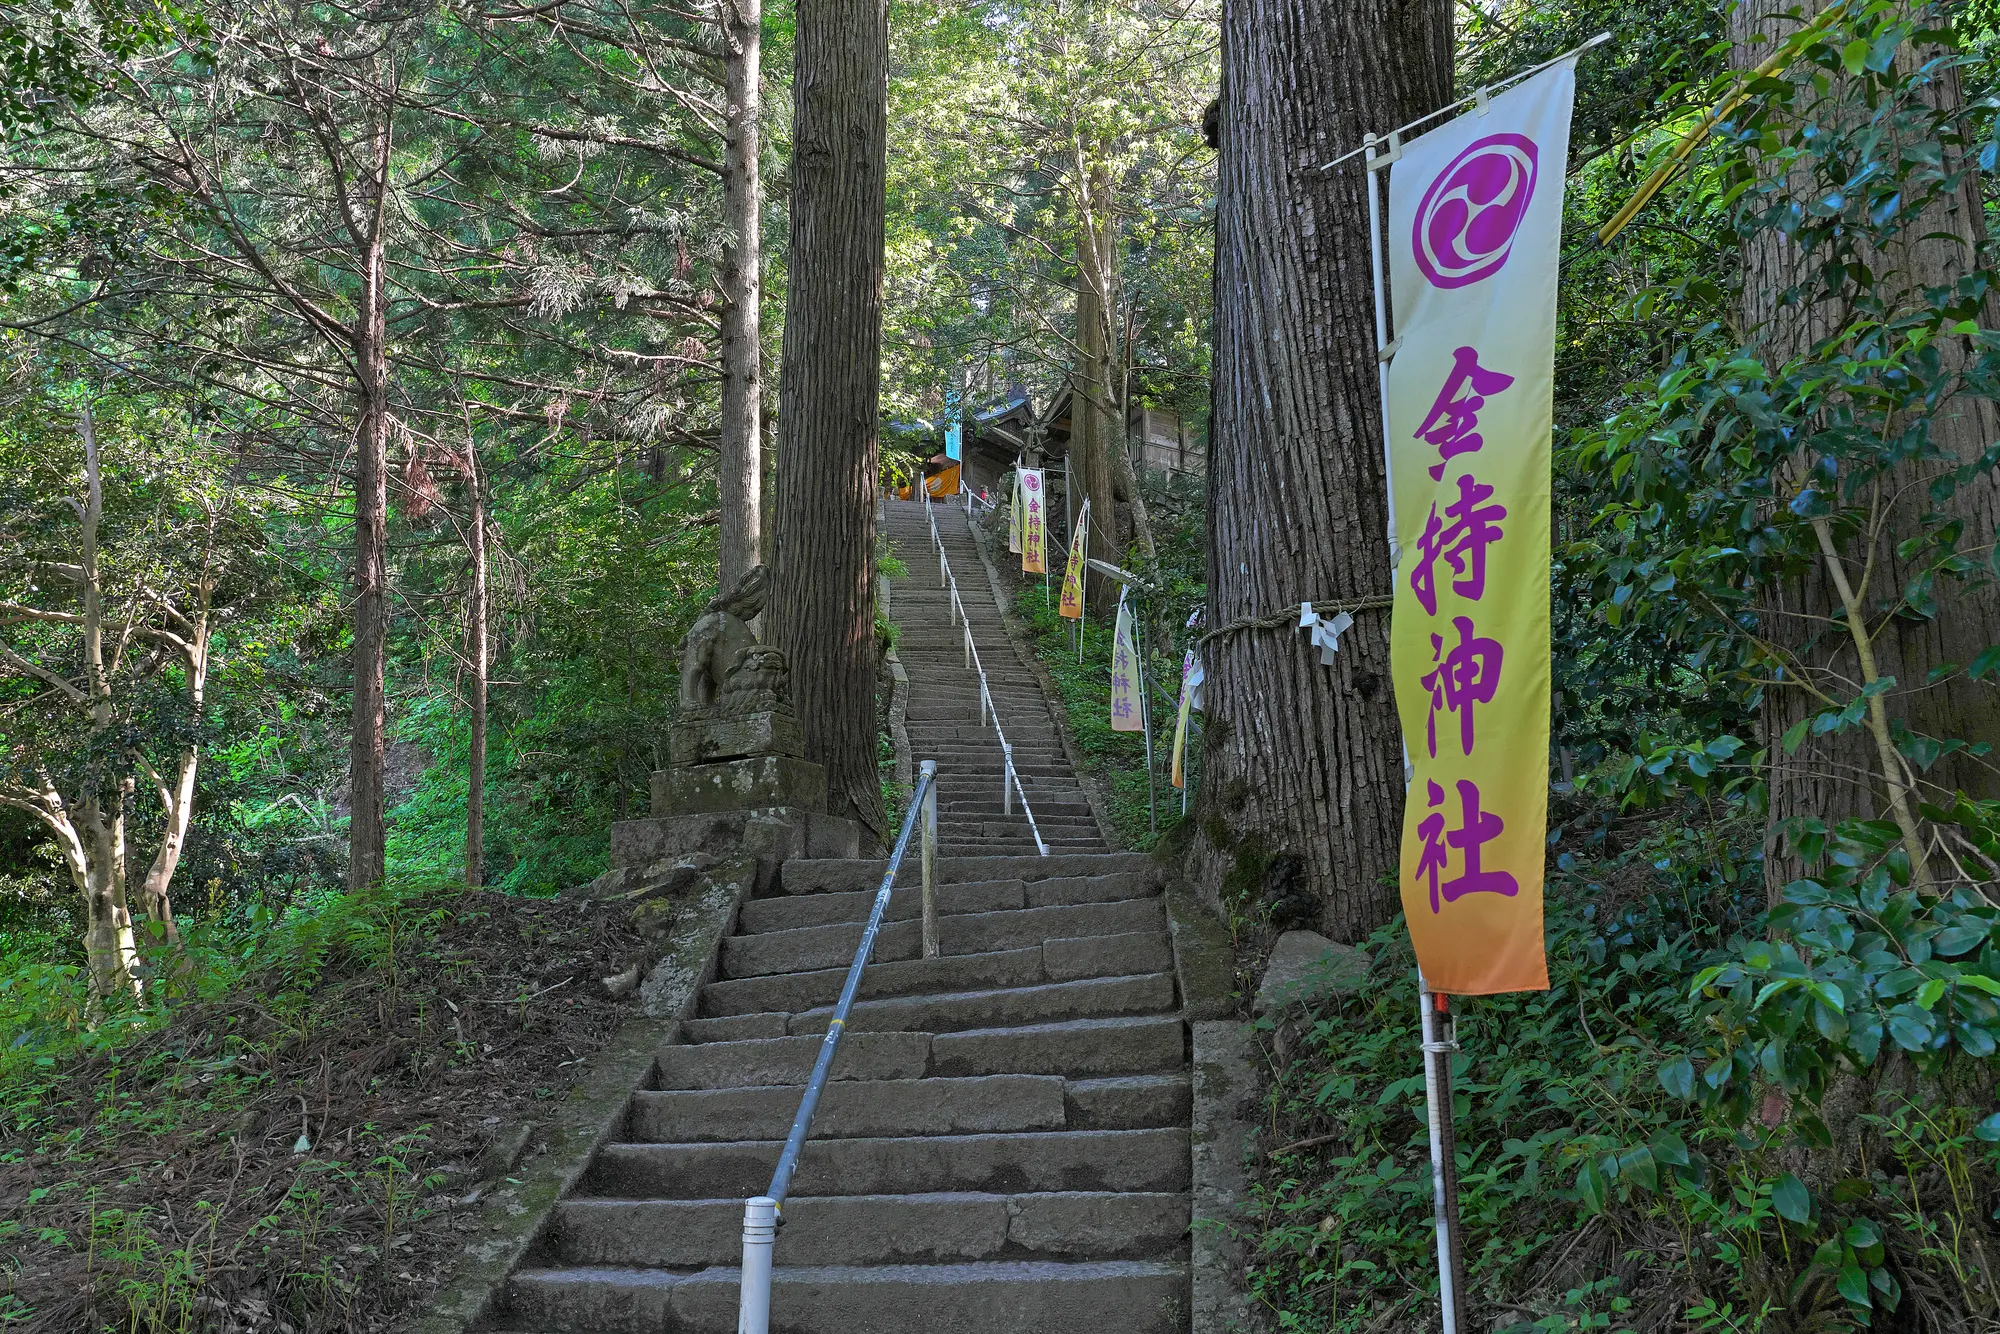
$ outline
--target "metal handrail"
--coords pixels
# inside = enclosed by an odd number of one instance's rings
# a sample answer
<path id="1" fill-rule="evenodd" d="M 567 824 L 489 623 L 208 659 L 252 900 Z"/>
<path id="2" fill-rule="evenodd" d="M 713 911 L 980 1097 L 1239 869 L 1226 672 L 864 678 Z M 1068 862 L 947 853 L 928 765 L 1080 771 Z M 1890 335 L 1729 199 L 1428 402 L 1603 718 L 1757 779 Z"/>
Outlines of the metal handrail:
<path id="1" fill-rule="evenodd" d="M 1003 758 L 1003 814 L 1011 817 L 1013 796 L 1018 793 L 1023 814 L 1027 821 L 1040 856 L 1049 856 L 1049 850 L 1039 831 L 1022 782 L 1014 764 L 1012 747 L 1001 726 L 988 679 L 978 655 L 967 614 L 938 529 L 934 510 L 926 493 L 925 506 L 932 540 L 940 562 L 941 586 L 948 588 L 953 623 L 962 627 L 966 667 L 977 671 L 980 685 L 980 722 L 991 724 L 1001 747 Z"/>
<path id="2" fill-rule="evenodd" d="M 745 1202 L 738 1334 L 768 1334 L 774 1247 L 778 1220 L 804 1143 L 886 911 L 901 864 L 915 830 L 921 825 L 922 911 L 922 956 L 935 959 L 939 952 L 935 875 L 937 832 L 936 761 L 925 760 L 921 765 L 920 775 L 861 938 L 830 1019 L 824 1039 L 766 1194 Z"/>

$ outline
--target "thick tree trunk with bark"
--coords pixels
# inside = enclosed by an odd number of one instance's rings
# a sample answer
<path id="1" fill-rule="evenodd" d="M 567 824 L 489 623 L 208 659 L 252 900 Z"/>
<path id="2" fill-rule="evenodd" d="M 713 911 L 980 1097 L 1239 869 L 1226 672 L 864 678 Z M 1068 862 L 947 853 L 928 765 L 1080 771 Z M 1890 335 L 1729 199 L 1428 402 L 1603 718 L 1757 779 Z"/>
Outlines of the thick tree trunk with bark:
<path id="1" fill-rule="evenodd" d="M 1090 503 L 1088 555 L 1116 564 L 1122 562 L 1126 535 L 1119 526 L 1112 454 L 1119 444 L 1110 397 L 1112 360 L 1108 255 L 1111 248 L 1108 209 L 1109 177 L 1102 165 L 1088 166 L 1079 160 L 1078 171 L 1088 185 L 1078 217 L 1077 244 L 1076 369 L 1072 377 L 1070 475 L 1072 502 L 1080 508 L 1086 498 Z M 1115 605 L 1118 591 L 1115 580 L 1086 574 L 1089 605 L 1106 613 Z"/>
<path id="2" fill-rule="evenodd" d="M 725 60 L 726 135 L 723 168 L 723 201 L 727 238 L 721 268 L 726 302 L 721 314 L 722 401 L 718 466 L 720 513 L 720 585 L 726 589 L 762 559 L 761 445 L 760 430 L 761 382 L 761 214 L 759 169 L 761 97 L 761 0 L 723 0 L 721 10 Z"/>
<path id="3" fill-rule="evenodd" d="M 1222 632 L 1206 643 L 1206 765 L 1193 858 L 1199 883 L 1239 900 L 1296 893 L 1301 879 L 1320 902 L 1320 927 L 1337 940 L 1357 941 L 1398 911 L 1395 885 L 1404 785 L 1400 733 L 1392 698 L 1386 617 L 1364 611 L 1330 668 L 1292 626 L 1230 630 L 1231 622 L 1274 614 L 1295 604 L 1385 594 L 1390 580 L 1364 175 L 1358 159 L 1327 176 L 1315 166 L 1450 99 L 1453 28 L 1449 0 L 1384 5 L 1353 0 L 1225 0 L 1223 21 L 1216 263 L 1214 408 L 1209 457 L 1209 626 Z"/>
<path id="4" fill-rule="evenodd" d="M 775 581 L 766 634 L 789 655 L 793 694 L 809 759 L 827 766 L 830 812 L 858 820 L 871 837 L 882 841 L 885 823 L 877 761 L 873 559 L 878 465 L 881 311 L 885 219 L 887 0 L 825 0 L 801 8 L 797 22 L 790 264 L 780 390 Z"/>
<path id="5" fill-rule="evenodd" d="M 1762 602 L 1762 636 L 1801 663 L 1823 689 L 1837 679 L 1842 702 L 1859 692 L 1864 677 L 1861 649 L 1848 627 L 1839 580 L 1845 578 L 1870 631 L 1867 649 L 1875 676 L 1896 678 L 1896 688 L 1880 698 L 1883 721 L 1933 738 L 1975 741 L 2000 736 L 2000 691 L 1956 673 L 1927 687 L 1930 670 L 1946 663 L 1965 664 L 2000 639 L 2000 590 L 1939 579 L 1937 616 L 1887 615 L 1920 565 L 1897 557 L 1895 543 L 1916 533 L 1928 504 L 1927 483 L 1941 466 L 1931 462 L 1894 473 L 1895 494 L 1880 495 L 1876 540 L 1850 539 L 1789 584 L 1771 591 Z M 1808 738 L 1788 757 L 1781 743 L 1786 731 L 1827 706 L 1804 689 L 1773 686 L 1765 692 L 1764 729 L 1770 755 L 1766 879 L 1772 897 L 1807 870 L 1785 845 L 1783 831 L 1793 819 L 1896 818 L 1896 804 L 1943 799 L 1959 789 L 1977 798 L 2000 798 L 2000 783 L 1990 759 L 1949 755 L 1925 773 L 1898 759 L 1886 766 L 1877 736 L 1864 727 Z M 1781 294 L 1807 281 L 1816 259 L 1777 231 L 1762 231 L 1744 245 L 1743 321 L 1773 366 L 1803 353 L 1839 328 L 1845 315 L 1825 305 L 1780 304 Z M 1914 301 L 1923 287 L 1947 285 L 1968 270 L 1984 237 L 1978 177 L 1969 172 L 1961 188 L 1906 223 L 1907 238 L 1876 264 L 1879 290 Z M 1803 21 L 1791 0 L 1742 0 L 1731 19 L 1737 64 L 1748 69 L 1764 59 Z M 1967 398 L 1940 414 L 1931 431 L 1935 442 L 1962 460 L 1975 459 L 2000 433 L 1993 403 Z M 2000 522 L 2000 485 L 1989 471 L 1958 490 L 1949 507 L 1966 522 L 1967 547 L 1980 545 Z M 1962 110 L 1964 101 L 1956 70 L 1945 69 L 1933 86 L 1932 104 L 1947 113 Z M 1796 490 L 1798 478 L 1780 480 L 1780 504 Z M 1800 171 L 1797 188 L 1810 194 L 1813 182 Z M 1897 55 L 1900 66 L 1917 57 L 1907 49 Z"/>

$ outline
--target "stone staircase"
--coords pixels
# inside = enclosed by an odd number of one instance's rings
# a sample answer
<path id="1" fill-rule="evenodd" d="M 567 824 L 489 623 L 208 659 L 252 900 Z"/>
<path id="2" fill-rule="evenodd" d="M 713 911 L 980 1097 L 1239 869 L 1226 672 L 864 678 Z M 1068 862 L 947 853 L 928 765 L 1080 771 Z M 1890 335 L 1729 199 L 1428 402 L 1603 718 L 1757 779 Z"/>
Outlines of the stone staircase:
<path id="1" fill-rule="evenodd" d="M 1143 855 L 1099 853 L 941 860 L 941 957 L 921 959 L 918 886 L 897 889 L 803 1155 L 777 1243 L 772 1329 L 790 1334 L 1053 1334 L 1057 1331 L 1182 1334 L 1189 1321 L 1190 1103 L 1187 1045 L 1157 874 Z M 765 1190 L 884 866 L 880 861 L 793 861 L 783 868 L 783 894 L 748 901 L 681 1043 L 659 1049 L 653 1076 L 558 1213 L 536 1256 L 509 1280 L 504 1330 L 726 1334 L 735 1328 L 743 1199 Z"/>
<path id="2" fill-rule="evenodd" d="M 964 670 L 919 505 L 891 506 L 890 529 L 913 573 L 893 595 L 912 692 L 908 723 L 917 756 L 940 762 L 940 957 L 921 958 L 919 857 L 908 857 L 802 1157 L 777 1240 L 771 1329 L 778 1334 L 1188 1334 L 1193 1307 L 1190 1274 L 1193 1163 L 1189 1037 L 1158 869 L 1143 855 L 1107 852 L 1059 744 L 1037 685 L 1008 642 L 961 512 L 943 510 L 955 573 L 1052 855 L 1037 856 L 1022 818 L 1001 813 L 999 748 L 977 717 L 976 677 Z M 651 1074 L 504 1291 L 494 1328 L 526 1334 L 726 1334 L 736 1328 L 743 1200 L 766 1189 L 885 866 L 882 861 L 790 859 L 766 894 L 745 901 L 679 1041 L 659 1048 Z"/>
<path id="3" fill-rule="evenodd" d="M 885 527 L 895 554 L 908 566 L 911 575 L 892 583 L 891 618 L 901 627 L 897 651 L 911 680 L 907 724 L 912 750 L 918 758 L 938 760 L 940 840 L 946 854 L 1034 853 L 1036 849 L 1017 799 L 1011 816 L 1002 809 L 1003 754 L 990 724 L 979 721 L 979 675 L 964 665 L 963 629 L 952 623 L 948 590 L 939 586 L 938 568 L 922 501 L 888 501 Z M 942 503 L 934 511 L 992 694 L 1039 829 L 1051 852 L 1104 850 L 1105 843 L 1061 743 L 1042 688 L 1005 633 L 1001 615 L 962 508 Z"/>

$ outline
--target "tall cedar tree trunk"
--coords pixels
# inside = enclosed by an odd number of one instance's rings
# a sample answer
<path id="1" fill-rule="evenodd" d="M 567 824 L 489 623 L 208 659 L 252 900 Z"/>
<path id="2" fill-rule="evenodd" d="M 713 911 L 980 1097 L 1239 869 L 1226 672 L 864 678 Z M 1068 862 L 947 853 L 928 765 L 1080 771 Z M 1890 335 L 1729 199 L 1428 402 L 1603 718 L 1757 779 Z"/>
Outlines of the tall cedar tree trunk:
<path id="1" fill-rule="evenodd" d="M 1887 520 L 1871 550 L 1865 538 L 1849 539 L 1839 554 L 1852 588 L 1873 565 L 1863 597 L 1877 675 L 1895 677 L 1898 686 L 1881 700 L 1889 717 L 1930 738 L 1976 741 L 2000 737 L 2000 692 L 1959 672 L 1926 689 L 1927 674 L 1942 663 L 1964 664 L 2000 639 L 2000 591 L 1938 579 L 1938 615 L 1882 618 L 1920 566 L 1897 557 L 1895 543 L 1914 534 L 1927 502 L 1924 484 L 1937 465 L 1897 474 L 1903 496 L 1883 501 Z M 1780 743 L 1788 728 L 1826 707 L 1803 690 L 1772 687 L 1766 691 L 1763 722 L 1770 755 L 1766 882 L 1771 897 L 1807 870 L 1784 846 L 1783 830 L 1792 819 L 1894 818 L 1877 743 L 1867 730 L 1855 728 L 1808 739 L 1789 757 Z M 1759 340 L 1767 363 L 1781 364 L 1837 330 L 1844 316 L 1830 308 L 1778 304 L 1785 290 L 1809 282 L 1814 258 L 1775 231 L 1763 231 L 1744 245 L 1743 317 L 1747 337 Z M 1763 600 L 1761 634 L 1820 673 L 1835 672 L 1852 685 L 1837 692 L 1845 698 L 1858 691 L 1862 672 L 1829 563 L 1823 560 Z M 1916 295 L 1922 287 L 1948 284 L 1967 271 L 1984 236 L 1978 176 L 1969 172 L 1960 190 L 1905 224 L 1908 238 L 1875 267 L 1883 289 Z M 1742 0 L 1731 19 L 1737 65 L 1748 68 L 1767 58 L 1776 41 L 1795 31 L 1802 19 L 1793 0 Z M 1961 460 L 1975 459 L 2000 430 L 1993 403 L 1965 397 L 1934 419 L 1932 439 Z M 1948 799 L 1954 789 L 1982 799 L 2000 797 L 2000 786 L 1989 761 L 1949 755 L 1926 773 L 1906 770 L 1920 800 Z M 1982 545 L 2000 522 L 2000 491 L 1990 470 L 1958 490 L 1950 509 L 1966 521 L 1967 547 Z M 1956 70 L 1946 69 L 1933 86 L 1933 104 L 1945 112 L 1961 112 L 1964 102 Z M 1924 57 L 1906 48 L 1897 55 L 1899 70 Z M 1796 479 L 1780 482 L 1781 502 L 1796 490 Z M 1800 172 L 1799 190 L 1811 194 L 1811 182 Z M 1824 5 L 1806 5 L 1805 18 Z"/>
<path id="2" fill-rule="evenodd" d="M 1077 222 L 1077 368 L 1072 378 L 1070 476 L 1072 501 L 1079 510 L 1085 498 L 1090 502 L 1088 555 L 1115 564 L 1123 562 L 1124 535 L 1118 523 L 1112 456 L 1118 446 L 1110 400 L 1111 377 L 1110 298 L 1107 258 L 1111 250 L 1108 174 L 1102 165 L 1087 165 L 1079 153 L 1078 174 L 1086 186 Z M 1098 611 L 1109 611 L 1117 599 L 1116 582 L 1103 576 L 1085 576 L 1091 603 Z"/>
<path id="3" fill-rule="evenodd" d="M 759 135 L 761 60 L 761 0 L 724 0 L 721 11 L 725 59 L 726 136 L 723 169 L 724 216 L 727 233 L 722 268 L 725 303 L 721 316 L 723 388 L 718 467 L 720 510 L 720 584 L 725 590 L 762 559 L 762 529 L 760 408 L 761 404 L 761 219 L 759 171 Z"/>
<path id="4" fill-rule="evenodd" d="M 386 874 L 384 791 L 385 657 L 388 624 L 386 545 L 388 407 L 386 341 L 386 270 L 380 202 L 386 198 L 386 188 L 378 194 L 374 229 L 364 248 L 364 280 L 354 332 L 354 351 L 359 383 L 360 417 L 357 433 L 354 580 L 355 587 L 350 758 L 350 889 L 358 892 L 382 884 Z M 381 129 L 379 155 L 386 173 L 388 131 Z"/>
<path id="5" fill-rule="evenodd" d="M 1385 5 L 1354 0 L 1224 0 L 1215 294 L 1213 430 L 1209 458 L 1209 623 L 1217 629 L 1299 603 L 1383 594 L 1390 584 L 1364 174 L 1357 161 L 1328 176 L 1313 167 L 1450 99 L 1453 26 L 1450 0 Z M 1206 773 L 1192 858 L 1201 883 L 1244 898 L 1291 896 L 1304 884 L 1319 900 L 1321 927 L 1337 940 L 1356 941 L 1393 916 L 1404 784 L 1401 742 L 1391 691 L 1386 618 L 1364 611 L 1330 668 L 1292 626 L 1224 632 L 1206 644 Z"/>
<path id="6" fill-rule="evenodd" d="M 886 169 L 887 0 L 822 0 L 799 9 L 796 36 L 790 258 L 780 389 L 775 581 L 769 636 L 787 653 L 808 758 L 827 767 L 830 813 L 855 819 L 879 842 L 886 824 L 877 761 L 873 560 L 878 434 Z"/>
<path id="7" fill-rule="evenodd" d="M 471 496 L 471 527 L 469 536 L 471 577 L 468 611 L 467 650 L 471 668 L 470 693 L 470 743 L 468 761 L 468 799 L 465 856 L 465 878 L 468 889 L 479 889 L 484 883 L 483 846 L 483 824 L 488 715 L 488 572 L 484 478 L 478 462 L 476 443 L 468 421 L 466 456 Z"/>

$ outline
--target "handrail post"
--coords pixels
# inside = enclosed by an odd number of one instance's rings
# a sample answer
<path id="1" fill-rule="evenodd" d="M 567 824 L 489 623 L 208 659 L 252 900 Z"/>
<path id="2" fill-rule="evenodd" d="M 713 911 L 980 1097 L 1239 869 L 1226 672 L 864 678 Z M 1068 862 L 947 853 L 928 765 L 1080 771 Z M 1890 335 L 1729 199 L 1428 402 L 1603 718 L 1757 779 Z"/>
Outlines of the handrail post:
<path id="1" fill-rule="evenodd" d="M 1014 773 L 1013 755 L 1011 743 L 1003 743 L 1003 814 L 1011 817 Z"/>
<path id="2" fill-rule="evenodd" d="M 922 932 L 923 958 L 936 958 L 940 952 L 936 884 L 936 854 L 938 819 L 935 776 L 936 761 L 922 761 L 922 773 L 931 779 L 923 799 L 923 810 L 921 818 Z"/>
<path id="3" fill-rule="evenodd" d="M 742 1239 L 743 1243 L 738 1334 L 768 1334 L 770 1311 L 774 1245 L 777 1227 L 777 1203 L 769 1196 L 759 1196 L 746 1201 Z"/>
<path id="4" fill-rule="evenodd" d="M 969 670 L 972 666 L 972 647 L 973 643 L 972 634 L 968 618 L 963 622 L 964 636 L 964 668 Z"/>

